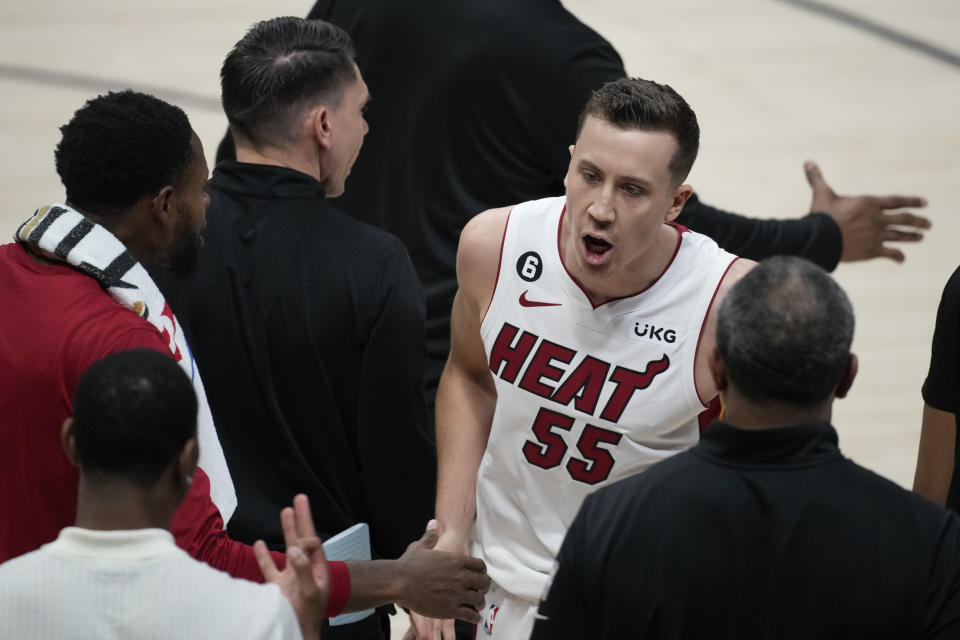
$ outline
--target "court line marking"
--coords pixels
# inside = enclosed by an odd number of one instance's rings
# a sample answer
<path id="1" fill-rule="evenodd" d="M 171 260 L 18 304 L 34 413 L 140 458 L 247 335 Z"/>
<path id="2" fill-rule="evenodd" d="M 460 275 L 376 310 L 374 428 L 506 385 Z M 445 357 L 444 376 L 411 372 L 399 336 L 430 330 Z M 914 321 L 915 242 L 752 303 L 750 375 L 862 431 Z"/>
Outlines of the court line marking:
<path id="1" fill-rule="evenodd" d="M 911 50 L 928 56 L 954 67 L 960 69 L 960 55 L 938 46 L 842 9 L 814 0 L 775 0 L 783 3 L 792 5 L 824 16 L 857 29 L 877 36 L 883 39 Z"/>
<path id="2" fill-rule="evenodd" d="M 179 106 L 212 111 L 223 113 L 219 99 L 190 92 L 152 85 L 145 85 L 85 74 L 17 65 L 12 65 L 0 63 L 0 79 L 22 81 L 50 86 L 82 89 L 101 93 L 131 89 L 156 96 Z"/>

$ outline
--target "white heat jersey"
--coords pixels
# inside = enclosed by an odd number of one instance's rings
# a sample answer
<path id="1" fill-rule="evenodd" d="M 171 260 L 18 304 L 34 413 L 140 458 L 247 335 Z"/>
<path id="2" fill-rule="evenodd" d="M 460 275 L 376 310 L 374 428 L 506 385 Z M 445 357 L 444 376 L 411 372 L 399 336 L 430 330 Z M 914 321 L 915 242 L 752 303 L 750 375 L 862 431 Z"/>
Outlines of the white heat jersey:
<path id="1" fill-rule="evenodd" d="M 678 248 L 665 272 L 643 292 L 594 307 L 560 260 L 558 239 L 566 198 L 558 197 L 518 204 L 509 215 L 503 240 L 498 277 L 492 300 L 481 325 L 481 334 L 498 397 L 488 443 L 478 471 L 474 553 L 484 560 L 491 578 L 515 596 L 538 602 L 565 534 L 585 497 L 597 488 L 636 473 L 695 444 L 699 438 L 698 415 L 704 409 L 694 385 L 694 362 L 702 325 L 720 281 L 736 257 L 720 249 L 711 239 L 679 227 Z"/>

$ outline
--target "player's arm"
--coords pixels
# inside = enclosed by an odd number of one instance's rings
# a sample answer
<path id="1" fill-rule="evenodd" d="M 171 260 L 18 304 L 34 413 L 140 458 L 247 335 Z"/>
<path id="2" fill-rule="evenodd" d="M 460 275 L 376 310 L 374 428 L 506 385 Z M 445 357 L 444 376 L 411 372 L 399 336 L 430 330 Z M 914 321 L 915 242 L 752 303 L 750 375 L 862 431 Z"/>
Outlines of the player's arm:
<path id="1" fill-rule="evenodd" d="M 757 264 L 753 261 L 740 258 L 735 260 L 730 266 L 718 285 L 716 294 L 707 312 L 700 342 L 697 348 L 695 359 L 695 383 L 701 402 L 706 405 L 716 396 L 717 390 L 709 368 L 708 359 L 716 344 L 717 319 L 721 303 L 733 285 L 749 272 Z"/>
<path id="2" fill-rule="evenodd" d="M 474 218 L 462 230 L 457 259 L 458 292 L 455 297 L 451 314 L 451 350 L 439 384 L 435 414 L 438 469 L 436 511 L 440 536 L 436 549 L 467 555 L 470 532 L 476 513 L 476 475 L 486 446 L 496 402 L 496 394 L 480 335 L 480 324 L 492 297 L 497 277 L 501 244 L 510 208 L 488 210 Z M 421 638 L 439 637 L 435 623 L 413 616 Z M 444 637 L 453 638 L 452 621 L 444 621 Z"/>
<path id="3" fill-rule="evenodd" d="M 466 553 L 469 534 L 475 515 L 476 474 L 486 445 L 496 401 L 496 393 L 480 334 L 481 321 L 492 297 L 497 275 L 500 247 L 509 209 L 498 209 L 485 212 L 471 220 L 462 232 L 457 260 L 458 292 L 455 297 L 451 314 L 451 345 L 450 354 L 439 384 L 436 407 L 436 437 L 438 452 L 438 481 L 436 511 L 442 541 L 457 540 L 460 552 Z"/>
<path id="4" fill-rule="evenodd" d="M 937 409 L 925 403 L 923 408 L 922 423 L 917 463 L 913 488 L 915 492 L 941 505 L 946 503 L 954 471 L 956 434 L 957 428 L 955 414 Z"/>
<path id="5" fill-rule="evenodd" d="M 960 267 L 948 281 L 943 291 L 938 309 L 931 348 L 930 364 L 928 374 L 922 388 L 924 404 L 920 442 L 913 491 L 943 505 L 948 496 L 955 465 L 957 428 L 956 415 L 960 402 L 960 343 Z"/>

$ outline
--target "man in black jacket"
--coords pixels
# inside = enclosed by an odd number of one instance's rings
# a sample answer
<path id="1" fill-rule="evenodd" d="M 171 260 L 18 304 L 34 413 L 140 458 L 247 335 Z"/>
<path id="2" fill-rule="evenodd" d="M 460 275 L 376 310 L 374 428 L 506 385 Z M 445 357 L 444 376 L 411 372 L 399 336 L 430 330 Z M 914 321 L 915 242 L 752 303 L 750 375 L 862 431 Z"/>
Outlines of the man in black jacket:
<path id="1" fill-rule="evenodd" d="M 850 350 L 854 321 L 851 304 L 839 286 L 821 269 L 799 258 L 776 257 L 761 263 L 731 289 L 721 306 L 710 368 L 725 409 L 724 419 L 708 427 L 697 446 L 588 497 L 563 542 L 547 597 L 541 604 L 532 638 L 642 638 L 795 639 L 805 638 L 946 639 L 960 636 L 960 517 L 845 459 L 837 446 L 837 433 L 830 423 L 833 400 L 848 393 L 858 364 Z"/>
<path id="2" fill-rule="evenodd" d="M 319 535 L 324 539 L 359 522 L 369 523 L 374 557 L 396 558 L 422 533 L 433 512 L 435 454 L 427 436 L 423 389 L 424 311 L 421 288 L 403 244 L 388 233 L 358 221 L 332 208 L 325 197 L 340 195 L 368 128 L 363 113 L 370 95 L 353 59 L 353 45 L 345 32 L 329 24 L 297 18 L 280 18 L 256 24 L 228 55 L 222 69 L 222 100 L 237 146 L 237 161 L 218 164 L 209 185 L 210 201 L 203 247 L 195 274 L 181 282 L 159 272 L 156 278 L 183 325 L 208 381 L 207 394 L 237 491 L 238 507 L 227 528 L 240 541 L 264 538 L 268 545 L 281 546 L 283 538 L 274 513 L 296 492 L 308 494 Z M 331 627 L 328 638 L 389 637 L 388 619 L 382 613 L 348 626 Z M 444 588 L 442 580 L 427 580 L 417 586 L 424 594 Z M 458 616 L 471 619 L 476 615 L 467 596 Z M 487 581 L 480 571 L 474 571 L 480 592 Z"/>

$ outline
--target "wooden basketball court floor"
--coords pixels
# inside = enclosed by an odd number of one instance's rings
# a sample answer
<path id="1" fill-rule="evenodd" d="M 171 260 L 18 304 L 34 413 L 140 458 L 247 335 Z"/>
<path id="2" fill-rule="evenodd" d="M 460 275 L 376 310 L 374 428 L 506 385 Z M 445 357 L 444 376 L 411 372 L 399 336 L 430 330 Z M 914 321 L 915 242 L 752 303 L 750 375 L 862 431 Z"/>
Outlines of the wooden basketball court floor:
<path id="1" fill-rule="evenodd" d="M 912 482 L 922 403 L 919 391 L 927 369 L 934 318 L 942 286 L 960 261 L 960 204 L 954 194 L 960 187 L 960 5 L 954 0 L 875 0 L 867 4 L 850 0 L 675 0 L 671 3 L 635 0 L 569 0 L 565 6 L 613 42 L 632 74 L 672 84 L 696 109 L 702 128 L 701 152 L 690 180 L 707 203 L 760 217 L 793 217 L 808 211 L 810 194 L 800 165 L 806 158 L 818 161 L 828 181 L 841 193 L 900 193 L 926 196 L 933 227 L 922 244 L 906 246 L 907 262 L 901 266 L 884 260 L 841 265 L 835 274 L 852 299 L 858 319 L 854 347 L 862 366 L 850 397 L 837 403 L 834 417 L 846 455 L 906 487 Z M 205 145 L 209 161 L 226 124 L 218 105 L 218 68 L 226 52 L 252 22 L 277 15 L 306 15 L 310 0 L 226 0 L 146 2 L 139 0 L 42 1 L 6 0 L 0 8 L 0 238 L 9 239 L 17 223 L 38 206 L 64 197 L 52 161 L 59 128 L 87 98 L 106 90 L 131 87 L 150 92 L 183 106 Z"/>

